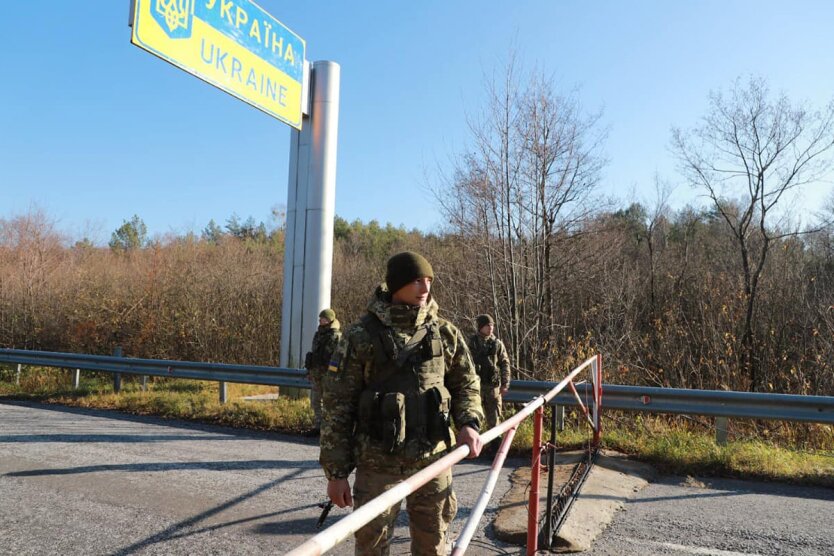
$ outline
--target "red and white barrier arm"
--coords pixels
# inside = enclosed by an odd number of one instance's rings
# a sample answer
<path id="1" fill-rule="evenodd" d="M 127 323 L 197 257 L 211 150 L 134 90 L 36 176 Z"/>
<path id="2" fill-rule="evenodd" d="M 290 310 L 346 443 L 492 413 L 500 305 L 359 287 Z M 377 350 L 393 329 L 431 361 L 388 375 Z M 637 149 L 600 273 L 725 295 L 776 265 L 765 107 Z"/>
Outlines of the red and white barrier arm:
<path id="1" fill-rule="evenodd" d="M 331 526 L 289 552 L 287 556 L 318 556 L 330 550 L 360 528 L 368 523 L 388 508 L 399 502 L 437 476 L 468 456 L 470 451 L 468 446 L 462 444 L 448 454 L 389 490 L 381 494 Z M 565 387 L 576 375 L 593 362 L 591 358 L 573 371 L 555 387 L 545 394 L 529 402 L 515 415 L 509 419 L 480 435 L 481 441 L 485 444 L 497 438 L 511 428 L 515 427 L 535 410 L 549 401 Z"/>

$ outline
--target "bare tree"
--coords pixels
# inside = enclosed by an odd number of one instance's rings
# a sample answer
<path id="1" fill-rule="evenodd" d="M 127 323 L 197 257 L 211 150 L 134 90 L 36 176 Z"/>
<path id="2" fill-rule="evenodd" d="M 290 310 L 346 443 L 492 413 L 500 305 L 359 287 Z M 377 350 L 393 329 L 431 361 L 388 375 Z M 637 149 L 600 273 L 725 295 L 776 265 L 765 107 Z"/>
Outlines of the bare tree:
<path id="1" fill-rule="evenodd" d="M 524 79 L 511 61 L 500 77 L 487 82 L 488 105 L 480 116 L 471 119 L 472 150 L 458 160 L 453 174 L 436 196 L 451 228 L 471 249 L 469 266 L 464 271 L 482 276 L 485 282 L 478 295 L 468 300 L 472 315 L 484 311 L 496 313 L 500 332 L 508 344 L 514 367 L 533 370 L 551 354 L 553 329 L 560 325 L 556 321 L 557 290 L 559 283 L 556 276 L 567 259 L 559 257 L 559 243 L 566 241 L 590 212 L 590 196 L 598 182 L 600 170 L 604 162 L 598 151 L 605 134 L 598 130 L 599 115 L 584 115 L 574 97 L 559 94 L 550 80 L 534 73 Z"/>
<path id="2" fill-rule="evenodd" d="M 774 241 L 797 233 L 770 222 L 778 213 L 777 206 L 792 192 L 804 185 L 821 178 L 831 165 L 830 151 L 834 143 L 834 102 L 821 111 L 812 111 L 801 105 L 793 105 L 783 93 L 772 99 L 765 80 L 752 78 L 747 83 L 737 81 L 727 96 L 720 92 L 710 94 L 710 111 L 699 127 L 689 131 L 673 129 L 673 149 L 679 158 L 682 172 L 694 186 L 704 190 L 718 214 L 731 230 L 740 258 L 746 307 L 741 330 L 742 364 L 749 377 L 751 390 L 757 390 L 760 385 L 758 353 L 753 324 L 757 307 L 757 295 L 768 254 Z"/>

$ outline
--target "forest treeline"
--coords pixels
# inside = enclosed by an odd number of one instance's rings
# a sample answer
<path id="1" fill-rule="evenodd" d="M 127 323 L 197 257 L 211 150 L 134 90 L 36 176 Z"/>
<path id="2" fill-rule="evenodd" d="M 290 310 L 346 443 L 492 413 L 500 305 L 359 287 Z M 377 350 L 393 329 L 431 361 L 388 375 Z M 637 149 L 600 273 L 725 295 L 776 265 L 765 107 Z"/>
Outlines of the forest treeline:
<path id="1" fill-rule="evenodd" d="M 129 250 L 95 247 L 82 241 L 70 246 L 44 213 L 36 211 L 0 221 L 0 346 L 27 349 L 107 354 L 118 344 L 128 356 L 269 365 L 277 365 L 280 333 L 283 231 L 278 229 L 260 239 L 242 238 L 227 232 L 212 239 L 194 236 L 178 237 Z M 604 354 L 608 382 L 696 388 L 749 389 L 751 385 L 742 360 L 741 330 L 745 308 L 741 274 L 731 235 L 716 214 L 685 209 L 651 220 L 645 208 L 636 204 L 625 209 L 592 216 L 563 241 L 560 263 L 549 278 L 555 283 L 552 325 L 525 329 L 528 335 L 513 354 L 517 378 L 552 379 L 597 350 Z M 834 395 L 834 233 L 825 231 L 780 242 L 767 263 L 754 326 L 763 391 Z M 482 254 L 471 240 L 453 233 L 429 234 L 370 223 L 337 220 L 334 250 L 333 305 L 345 323 L 359 318 L 390 254 L 407 248 L 426 254 L 436 270 L 435 295 L 445 316 L 471 334 L 473 317 L 483 311 L 498 313 L 498 334 L 508 337 L 508 314 L 493 305 L 489 276 L 480 270 Z M 531 291 L 519 304 L 540 305 L 541 300 Z"/>
<path id="2" fill-rule="evenodd" d="M 469 335 L 475 315 L 487 311 L 497 318 L 497 333 L 508 345 L 516 378 L 554 379 L 595 352 L 602 352 L 607 383 L 834 395 L 834 231 L 823 212 L 800 227 L 786 200 L 819 181 L 831 168 L 830 151 L 834 142 L 834 108 L 813 110 L 770 92 L 762 80 L 737 81 L 729 90 L 710 95 L 710 111 L 695 128 L 673 131 L 672 148 L 680 160 L 680 184 L 697 189 L 706 203 L 675 210 L 668 205 L 670 188 L 658 178 L 655 200 L 621 206 L 602 201 L 596 192 L 605 163 L 600 114 L 585 114 L 574 97 L 563 95 L 538 75 L 516 78 L 510 65 L 502 79 L 488 84 L 489 104 L 471 123 L 472 145 L 437 186 L 434 203 L 421 201 L 421 210 L 440 211 L 447 225 L 433 232 L 335 218 L 332 304 L 344 324 L 360 317 L 390 254 L 407 249 L 425 254 L 436 271 L 433 293 L 444 315 Z M 201 233 L 149 240 L 140 216 L 125 221 L 105 247 L 64 237 L 47 214 L 36 210 L 0 219 L 0 347 L 107 354 L 118 344 L 127 356 L 269 365 L 278 363 L 282 282 L 283 228 L 231 217 L 222 228 L 212 220 Z"/>

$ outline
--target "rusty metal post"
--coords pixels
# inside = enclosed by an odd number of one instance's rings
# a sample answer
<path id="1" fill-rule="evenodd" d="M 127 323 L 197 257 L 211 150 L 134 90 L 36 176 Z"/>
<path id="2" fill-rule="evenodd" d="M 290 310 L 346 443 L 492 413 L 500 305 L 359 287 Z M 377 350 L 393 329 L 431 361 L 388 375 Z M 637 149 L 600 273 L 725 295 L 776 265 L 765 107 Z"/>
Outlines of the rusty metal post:
<path id="1" fill-rule="evenodd" d="M 599 446 L 601 438 L 601 414 L 602 392 L 602 361 L 601 354 L 597 354 L 595 360 L 595 365 L 592 371 L 594 374 L 593 388 L 594 396 L 594 423 L 593 446 Z"/>
<path id="2" fill-rule="evenodd" d="M 534 556 L 538 548 L 538 524 L 539 502 L 540 465 L 541 461 L 541 442 L 543 418 L 543 409 L 540 405 L 535 411 L 534 418 L 534 432 L 532 452 L 531 473 L 531 483 L 528 508 L 527 555 Z"/>

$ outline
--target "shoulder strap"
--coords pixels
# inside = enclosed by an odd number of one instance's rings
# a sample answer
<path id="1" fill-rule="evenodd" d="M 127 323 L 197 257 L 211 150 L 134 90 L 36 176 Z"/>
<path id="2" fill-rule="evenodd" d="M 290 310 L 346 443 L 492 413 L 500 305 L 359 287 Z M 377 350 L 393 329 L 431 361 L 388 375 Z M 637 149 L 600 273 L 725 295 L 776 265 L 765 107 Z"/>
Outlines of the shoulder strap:
<path id="1" fill-rule="evenodd" d="M 396 363 L 398 367 L 401 367 L 418 347 L 428 332 L 429 327 L 424 324 L 417 329 L 415 333 L 401 350 L 397 358 Z"/>
<path id="2" fill-rule="evenodd" d="M 397 348 L 389 334 L 387 334 L 384 326 L 380 320 L 374 314 L 367 313 L 361 317 L 360 322 L 367 332 L 373 345 L 375 362 L 381 367 L 389 360 L 397 357 Z"/>

